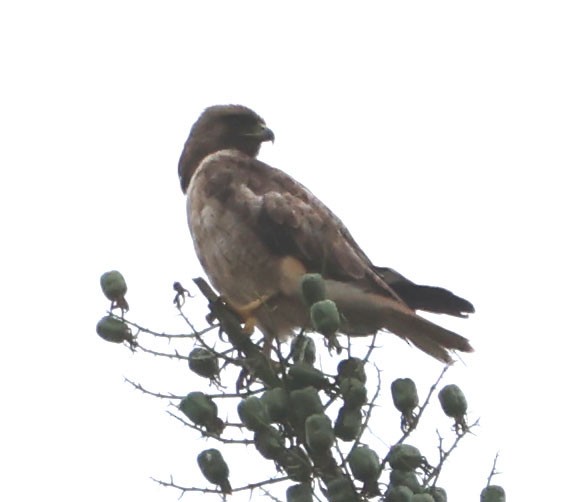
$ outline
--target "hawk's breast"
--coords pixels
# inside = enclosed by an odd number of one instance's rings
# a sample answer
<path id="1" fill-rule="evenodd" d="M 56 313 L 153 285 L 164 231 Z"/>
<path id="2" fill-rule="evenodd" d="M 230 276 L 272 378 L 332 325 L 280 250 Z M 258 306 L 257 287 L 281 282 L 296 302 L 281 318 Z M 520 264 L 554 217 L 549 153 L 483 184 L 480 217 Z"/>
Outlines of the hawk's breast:
<path id="1" fill-rule="evenodd" d="M 213 286 L 229 301 L 236 305 L 244 305 L 260 297 L 274 292 L 277 284 L 277 259 L 259 239 L 256 231 L 258 207 L 260 197 L 249 189 L 244 171 L 237 169 L 238 151 L 225 150 L 211 155 L 204 159 L 192 179 L 188 190 L 187 205 L 188 222 L 198 257 Z M 244 204 L 229 204 L 229 198 L 246 199 Z M 226 185 L 216 188 L 217 177 Z M 227 170 L 229 176 L 224 175 Z"/>

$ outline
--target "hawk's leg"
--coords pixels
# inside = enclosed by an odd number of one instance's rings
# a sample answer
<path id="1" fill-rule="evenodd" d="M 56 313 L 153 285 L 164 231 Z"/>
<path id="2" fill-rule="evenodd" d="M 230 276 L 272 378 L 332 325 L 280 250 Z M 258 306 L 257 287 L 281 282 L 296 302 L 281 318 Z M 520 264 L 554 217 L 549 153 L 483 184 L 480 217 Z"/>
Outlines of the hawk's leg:
<path id="1" fill-rule="evenodd" d="M 270 294 L 268 295 L 264 295 L 242 306 L 235 305 L 227 301 L 226 302 L 229 307 L 238 315 L 244 325 L 243 328 L 243 332 L 250 335 L 254 332 L 257 320 L 255 314 L 255 312 L 265 304 L 266 304 L 268 300 L 274 296 L 274 294 Z"/>

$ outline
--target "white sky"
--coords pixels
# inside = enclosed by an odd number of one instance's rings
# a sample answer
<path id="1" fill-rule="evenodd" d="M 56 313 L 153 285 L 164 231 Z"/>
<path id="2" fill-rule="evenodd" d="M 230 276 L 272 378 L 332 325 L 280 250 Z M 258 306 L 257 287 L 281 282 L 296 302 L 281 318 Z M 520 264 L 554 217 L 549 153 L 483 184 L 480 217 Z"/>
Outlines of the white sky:
<path id="1" fill-rule="evenodd" d="M 203 485 L 194 457 L 206 444 L 165 414 L 165 403 L 142 396 L 122 382 L 125 375 L 159 390 L 180 393 L 201 388 L 201 381 L 181 368 L 138 356 L 99 339 L 93 329 L 106 306 L 98 285 L 99 274 L 114 267 L 122 271 L 128 280 L 132 319 L 161 330 L 183 331 L 171 305 L 171 284 L 202 274 L 186 226 L 184 204 L 176 173 L 177 160 L 191 124 L 206 105 L 237 102 L 255 108 L 275 132 L 276 144 L 263 147 L 260 158 L 292 174 L 337 212 L 376 264 L 390 266 L 419 282 L 445 286 L 475 302 L 478 313 L 469 320 L 438 320 L 469 337 L 477 350 L 447 376 L 465 389 L 473 417 L 482 417 L 478 435 L 461 445 L 442 478 L 453 502 L 477 500 L 497 450 L 501 451 L 499 479 L 511 500 L 559 500 L 571 494 L 572 484 L 565 481 L 579 463 L 582 448 L 579 403 L 581 328 L 576 318 L 581 296 L 581 182 L 583 117 L 583 9 L 579 2 L 503 1 L 484 2 L 211 2 L 4 2 L 0 7 L 0 199 L 4 240 L 1 254 L 3 329 L 0 368 L 3 408 L 0 420 L 1 500 L 173 501 L 179 493 L 153 485 L 149 476 Z M 439 372 L 439 365 L 387 334 L 376 359 L 383 362 L 385 393 L 394 377 L 411 376 L 425 389 Z M 389 443 L 398 437 L 398 416 L 385 401 L 376 431 Z M 252 451 L 230 462 L 236 486 L 247 464 L 251 482 L 263 465 Z M 435 436 L 430 426 L 427 439 L 413 440 L 435 459 Z"/>

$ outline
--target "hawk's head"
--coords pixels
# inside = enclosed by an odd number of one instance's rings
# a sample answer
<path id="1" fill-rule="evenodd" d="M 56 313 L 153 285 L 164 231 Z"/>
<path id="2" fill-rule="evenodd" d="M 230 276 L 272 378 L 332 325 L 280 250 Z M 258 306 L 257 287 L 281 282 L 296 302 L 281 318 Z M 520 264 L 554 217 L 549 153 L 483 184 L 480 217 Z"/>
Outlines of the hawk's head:
<path id="1" fill-rule="evenodd" d="M 208 108 L 204 111 L 192 127 L 179 161 L 178 172 L 182 190 L 186 192 L 191 178 L 201 161 L 207 156 L 215 152 L 225 149 L 236 149 L 254 157 L 258 154 L 262 141 L 274 141 L 274 134 L 266 125 L 263 119 L 249 108 L 239 105 L 217 105 Z"/>

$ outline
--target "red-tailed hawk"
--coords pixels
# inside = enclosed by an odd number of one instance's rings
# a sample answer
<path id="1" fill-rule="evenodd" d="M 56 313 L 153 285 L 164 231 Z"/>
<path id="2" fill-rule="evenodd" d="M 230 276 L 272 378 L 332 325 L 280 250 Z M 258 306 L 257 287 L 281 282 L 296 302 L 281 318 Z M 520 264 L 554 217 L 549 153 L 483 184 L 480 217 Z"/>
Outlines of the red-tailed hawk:
<path id="1" fill-rule="evenodd" d="M 309 312 L 302 299 L 299 286 L 301 277 L 308 272 L 319 272 L 325 279 L 327 296 L 334 301 L 343 317 L 342 333 L 352 336 L 364 336 L 385 329 L 410 342 L 425 352 L 444 362 L 451 362 L 450 350 L 473 351 L 468 340 L 417 315 L 415 311 L 420 310 L 462 317 L 474 311 L 472 304 L 442 288 L 417 285 L 391 269 L 374 266 L 340 220 L 306 188 L 287 174 L 256 159 L 262 142 L 274 140 L 274 134 L 257 114 L 245 106 L 225 105 L 208 107 L 192 127 L 179 161 L 179 176 L 182 189 L 187 195 L 188 222 L 198 257 L 211 282 L 226 301 L 245 319 L 253 319 L 270 344 L 273 337 L 285 338 L 297 328 L 310 327 Z"/>

